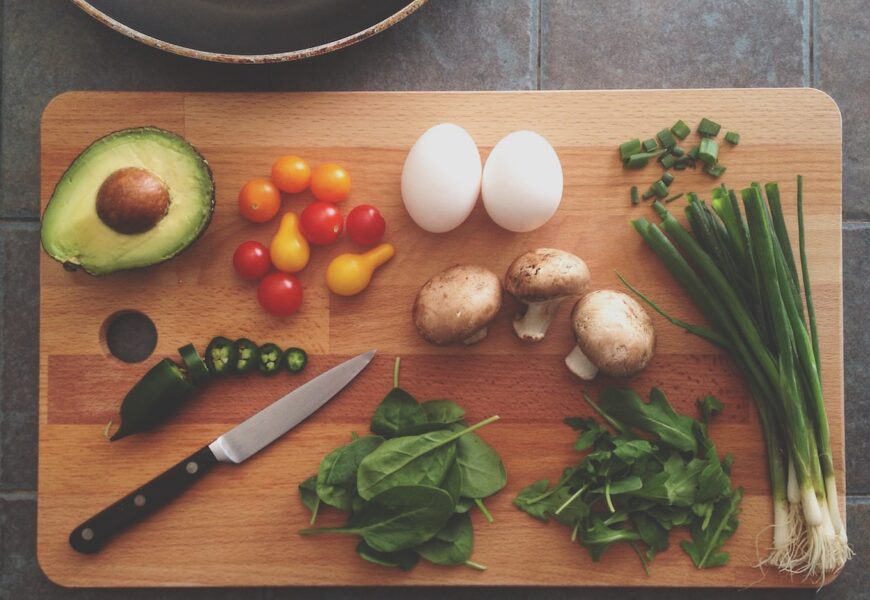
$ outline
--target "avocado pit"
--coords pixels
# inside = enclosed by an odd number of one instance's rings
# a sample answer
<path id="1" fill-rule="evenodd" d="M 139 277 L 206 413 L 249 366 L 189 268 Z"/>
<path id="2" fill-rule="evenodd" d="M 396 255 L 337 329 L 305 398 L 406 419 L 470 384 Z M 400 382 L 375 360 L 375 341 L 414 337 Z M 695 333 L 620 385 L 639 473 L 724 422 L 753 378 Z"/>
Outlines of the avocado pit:
<path id="1" fill-rule="evenodd" d="M 96 208 L 99 218 L 109 227 L 121 234 L 137 234 L 150 230 L 167 214 L 170 201 L 169 190 L 163 181 L 148 170 L 136 167 L 128 167 L 117 170 L 106 178 L 97 193 Z"/>

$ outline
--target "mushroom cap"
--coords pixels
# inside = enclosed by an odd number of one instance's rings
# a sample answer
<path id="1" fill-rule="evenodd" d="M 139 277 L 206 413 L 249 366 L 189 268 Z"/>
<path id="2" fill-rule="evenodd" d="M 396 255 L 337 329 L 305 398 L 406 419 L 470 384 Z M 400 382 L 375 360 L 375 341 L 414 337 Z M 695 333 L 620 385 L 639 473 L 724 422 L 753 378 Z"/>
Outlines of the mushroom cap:
<path id="1" fill-rule="evenodd" d="M 416 298 L 413 309 L 414 322 L 421 335 L 430 342 L 438 345 L 455 343 L 465 339 L 484 328 L 496 315 L 501 307 L 502 297 L 502 289 L 500 279 L 492 272 L 482 267 L 473 265 L 457 265 L 435 275 L 421 288 Z"/>
<path id="2" fill-rule="evenodd" d="M 650 316 L 636 300 L 623 293 L 610 290 L 596 290 L 586 295 L 576 303 L 572 312 L 572 322 L 576 341 L 582 352 L 602 371 L 611 376 L 628 376 L 642 370 L 653 356 L 655 344 L 655 331 Z"/>
<path id="3" fill-rule="evenodd" d="M 519 300 L 527 303 L 540 302 L 570 296 L 582 295 L 590 284 L 590 272 L 585 262 L 573 254 L 561 250 L 548 248 L 539 248 L 525 253 L 516 258 L 508 268 L 505 277 L 505 289 Z"/>

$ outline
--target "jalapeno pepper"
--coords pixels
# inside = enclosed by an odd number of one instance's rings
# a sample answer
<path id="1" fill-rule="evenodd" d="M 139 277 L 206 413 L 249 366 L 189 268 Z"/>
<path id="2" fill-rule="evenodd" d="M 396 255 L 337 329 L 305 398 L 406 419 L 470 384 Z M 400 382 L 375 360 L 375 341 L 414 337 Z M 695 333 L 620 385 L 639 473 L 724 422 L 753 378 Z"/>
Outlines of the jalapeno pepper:
<path id="1" fill-rule="evenodd" d="M 296 347 L 290 347 L 284 354 L 284 365 L 288 372 L 292 374 L 296 374 L 300 372 L 305 368 L 308 359 L 307 354 L 303 349 Z"/>
<path id="2" fill-rule="evenodd" d="M 259 353 L 258 368 L 263 374 L 271 375 L 277 372 L 281 368 L 283 353 L 280 347 L 273 343 L 267 343 L 259 346 Z"/>
<path id="3" fill-rule="evenodd" d="M 110 439 L 114 441 L 155 426 L 179 406 L 194 389 L 194 385 L 183 370 L 170 359 L 163 359 L 150 369 L 126 395 L 120 408 L 121 420 L 121 427 Z"/>
<path id="4" fill-rule="evenodd" d="M 210 372 L 216 375 L 221 375 L 232 371 L 235 367 L 237 359 L 236 351 L 233 342 L 227 338 L 222 336 L 216 336 L 209 344 L 206 350 L 206 363 Z"/>
<path id="5" fill-rule="evenodd" d="M 178 349 L 178 351 L 183 361 L 189 377 L 192 382 L 196 384 L 207 378 L 209 374 L 209 369 L 201 357 L 193 344 L 188 344 Z"/>
<path id="6" fill-rule="evenodd" d="M 259 357 L 259 351 L 257 345 L 249 339 L 245 338 L 239 338 L 234 343 L 234 349 L 236 354 L 235 371 L 238 373 L 245 373 L 257 368 Z"/>

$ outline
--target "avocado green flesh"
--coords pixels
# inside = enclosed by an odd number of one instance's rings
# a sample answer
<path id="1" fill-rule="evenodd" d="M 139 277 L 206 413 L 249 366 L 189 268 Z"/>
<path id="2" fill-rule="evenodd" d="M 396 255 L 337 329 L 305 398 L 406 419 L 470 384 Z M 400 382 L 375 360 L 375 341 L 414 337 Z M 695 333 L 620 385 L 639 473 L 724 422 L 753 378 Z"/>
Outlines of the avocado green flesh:
<path id="1" fill-rule="evenodd" d="M 41 235 L 43 246 L 47 253 L 60 262 L 80 266 L 92 275 L 103 275 L 114 271 L 148 266 L 172 257 L 196 240 L 209 223 L 214 205 L 214 185 L 207 163 L 191 145 L 177 135 L 155 128 L 140 128 L 121 131 L 97 140 L 76 158 L 59 182 L 43 215 Z M 96 208 L 97 193 L 107 176 L 127 166 L 145 169 L 159 177 L 168 188 L 170 201 L 166 215 L 149 231 L 133 235 L 119 233 L 110 228 L 99 218 Z"/>

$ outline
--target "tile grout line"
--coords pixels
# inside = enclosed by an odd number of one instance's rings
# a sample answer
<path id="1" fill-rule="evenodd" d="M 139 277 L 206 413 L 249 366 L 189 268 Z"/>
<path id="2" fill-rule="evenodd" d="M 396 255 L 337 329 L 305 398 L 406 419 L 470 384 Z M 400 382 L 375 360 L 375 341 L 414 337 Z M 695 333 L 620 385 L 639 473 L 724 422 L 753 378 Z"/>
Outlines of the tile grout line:
<path id="1" fill-rule="evenodd" d="M 9 491 L 0 491 L 0 500 L 5 501 L 21 501 L 36 500 L 36 490 L 11 490 Z"/>
<path id="2" fill-rule="evenodd" d="M 542 58 L 543 50 L 542 27 L 543 0 L 537 0 L 537 20 L 536 27 L 537 31 L 536 48 L 536 90 L 542 90 Z"/>
<path id="3" fill-rule="evenodd" d="M 813 16 L 815 0 L 804 0 L 803 31 L 802 57 L 803 59 L 803 74 L 804 86 L 813 87 L 814 83 L 813 70 Z"/>
<path id="4" fill-rule="evenodd" d="M 811 87 L 816 87 L 819 81 L 818 72 L 818 67 L 815 54 L 818 46 L 817 42 L 818 8 L 818 0 L 811 0 L 810 19 L 809 52 L 810 68 Z"/>

